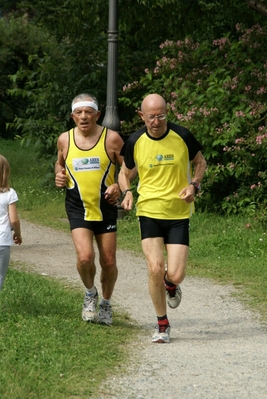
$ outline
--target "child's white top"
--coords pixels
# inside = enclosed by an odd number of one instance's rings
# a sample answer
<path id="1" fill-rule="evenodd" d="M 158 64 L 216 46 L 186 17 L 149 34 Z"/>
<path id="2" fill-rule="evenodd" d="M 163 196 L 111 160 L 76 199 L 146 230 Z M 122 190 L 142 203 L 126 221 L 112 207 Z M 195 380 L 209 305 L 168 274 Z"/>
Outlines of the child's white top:
<path id="1" fill-rule="evenodd" d="M 10 222 L 8 210 L 8 206 L 13 203 L 18 201 L 18 197 L 17 194 L 14 189 L 10 188 L 10 190 L 4 193 L 0 192 L 0 245 L 3 246 L 9 246 L 13 244 L 13 235 L 11 229 L 12 227 Z"/>

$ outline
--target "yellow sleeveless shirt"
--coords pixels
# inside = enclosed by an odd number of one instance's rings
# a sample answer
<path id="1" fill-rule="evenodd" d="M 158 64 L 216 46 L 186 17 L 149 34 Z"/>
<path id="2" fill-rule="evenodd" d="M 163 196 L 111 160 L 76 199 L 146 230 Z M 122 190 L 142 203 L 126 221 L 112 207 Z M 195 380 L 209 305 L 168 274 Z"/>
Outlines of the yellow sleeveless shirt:
<path id="1" fill-rule="evenodd" d="M 83 219 L 89 221 L 99 221 L 117 218 L 117 207 L 109 204 L 105 199 L 103 194 L 108 187 L 115 182 L 115 165 L 110 159 L 106 151 L 106 145 L 107 129 L 104 128 L 97 142 L 92 148 L 86 150 L 78 148 L 75 142 L 74 128 L 69 133 L 69 147 L 65 161 L 66 173 L 69 179 L 66 188 L 66 200 L 65 198 L 66 211 L 69 218 Z"/>

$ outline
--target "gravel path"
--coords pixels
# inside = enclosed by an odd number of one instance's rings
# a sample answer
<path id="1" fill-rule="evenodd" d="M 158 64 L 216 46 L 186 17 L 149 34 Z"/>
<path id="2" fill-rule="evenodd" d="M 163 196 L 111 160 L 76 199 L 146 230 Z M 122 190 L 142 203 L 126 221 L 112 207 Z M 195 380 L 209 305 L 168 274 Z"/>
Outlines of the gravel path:
<path id="1" fill-rule="evenodd" d="M 132 359 L 129 367 L 104 383 L 95 399 L 263 399 L 267 399 L 267 328 L 259 322 L 257 315 L 245 309 L 241 303 L 233 297 L 234 289 L 230 286 L 221 286 L 204 279 L 186 278 L 182 285 L 183 299 L 179 309 L 169 311 L 169 317 L 172 329 L 170 344 L 151 344 L 150 340 L 156 320 L 147 287 L 147 275 L 145 262 L 142 256 L 138 257 L 129 252 L 119 250 L 117 256 L 119 275 L 113 298 L 114 305 L 119 304 L 144 330 L 133 348 Z M 28 263 L 39 273 L 69 280 L 82 286 L 75 267 L 75 253 L 70 234 L 63 233 L 22 221 L 23 244 L 19 247 L 12 247 L 11 260 Z M 99 275 L 97 275 L 96 284 L 99 288 Z"/>

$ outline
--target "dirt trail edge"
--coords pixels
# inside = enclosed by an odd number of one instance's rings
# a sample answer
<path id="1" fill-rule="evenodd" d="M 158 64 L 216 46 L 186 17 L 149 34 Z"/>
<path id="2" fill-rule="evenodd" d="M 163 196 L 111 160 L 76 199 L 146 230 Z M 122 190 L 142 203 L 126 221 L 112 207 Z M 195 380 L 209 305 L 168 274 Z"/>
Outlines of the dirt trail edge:
<path id="1" fill-rule="evenodd" d="M 183 298 L 179 308 L 168 312 L 172 330 L 171 331 L 171 344 L 151 344 L 150 340 L 155 324 L 155 317 L 148 291 L 146 265 L 142 256 L 138 257 L 129 252 L 118 250 L 117 257 L 119 275 L 112 302 L 126 310 L 139 325 L 147 329 L 147 333 L 140 336 L 140 340 L 135 344 L 131 364 L 124 373 L 114 376 L 104 383 L 96 399 L 229 399 L 267 399 L 267 331 L 266 326 L 261 325 L 257 315 L 244 308 L 232 295 L 235 289 L 230 286 L 221 286 L 204 279 L 186 278 L 182 285 Z M 33 267 L 38 273 L 68 280 L 81 285 L 75 266 L 76 257 L 70 234 L 64 233 L 22 221 L 23 244 L 19 247 L 12 246 L 11 260 L 24 262 Z M 99 289 L 99 279 L 97 275 L 96 285 Z M 83 297 L 81 294 L 81 306 Z"/>

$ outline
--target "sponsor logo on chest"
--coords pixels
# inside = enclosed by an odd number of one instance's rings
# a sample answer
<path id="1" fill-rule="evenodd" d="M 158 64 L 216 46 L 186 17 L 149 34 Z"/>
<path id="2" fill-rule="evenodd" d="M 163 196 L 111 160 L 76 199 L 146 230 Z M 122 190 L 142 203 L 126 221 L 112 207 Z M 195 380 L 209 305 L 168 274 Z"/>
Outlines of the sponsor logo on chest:
<path id="1" fill-rule="evenodd" d="M 87 157 L 83 158 L 74 158 L 72 162 L 73 162 L 73 168 L 75 172 L 79 172 L 96 170 L 100 170 L 100 157 Z"/>

